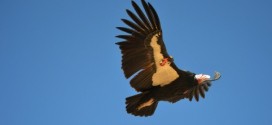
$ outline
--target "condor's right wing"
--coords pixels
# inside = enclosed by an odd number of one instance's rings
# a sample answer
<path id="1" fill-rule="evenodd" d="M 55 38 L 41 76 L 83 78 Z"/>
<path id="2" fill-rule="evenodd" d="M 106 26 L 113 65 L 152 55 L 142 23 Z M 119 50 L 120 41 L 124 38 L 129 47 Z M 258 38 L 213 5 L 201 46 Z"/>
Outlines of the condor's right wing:
<path id="1" fill-rule="evenodd" d="M 155 10 L 150 3 L 146 3 L 145 0 L 142 0 L 142 4 L 145 11 L 145 14 L 136 3 L 132 0 L 132 5 L 137 13 L 135 14 L 129 10 L 126 10 L 128 14 L 133 21 L 130 21 L 126 19 L 121 20 L 129 27 L 116 27 L 120 30 L 128 34 L 125 35 L 119 35 L 115 37 L 124 39 L 124 41 L 116 43 L 120 47 L 122 55 L 122 68 L 127 79 L 133 75 L 133 74 L 138 73 L 135 77 L 131 79 L 130 83 L 132 87 L 139 91 L 143 91 L 151 88 L 155 86 L 163 86 L 169 84 L 179 77 L 178 70 L 173 62 L 165 60 L 163 59 L 169 59 L 170 57 L 167 52 L 163 40 L 162 35 L 162 31 L 160 23 L 159 18 Z M 162 65 L 162 61 L 168 62 Z"/>

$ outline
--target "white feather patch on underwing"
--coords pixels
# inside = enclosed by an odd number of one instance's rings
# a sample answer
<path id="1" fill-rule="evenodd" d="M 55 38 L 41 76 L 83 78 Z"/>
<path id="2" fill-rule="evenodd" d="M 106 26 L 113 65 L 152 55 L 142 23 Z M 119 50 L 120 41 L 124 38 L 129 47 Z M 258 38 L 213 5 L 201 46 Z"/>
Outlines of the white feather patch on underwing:
<path id="1" fill-rule="evenodd" d="M 140 110 L 145 107 L 150 106 L 154 103 L 154 99 L 152 97 L 151 99 L 144 103 L 140 105 L 137 109 L 138 110 Z"/>
<path id="2" fill-rule="evenodd" d="M 155 62 L 156 67 L 156 71 L 153 75 L 152 78 L 152 85 L 155 86 L 159 86 L 157 85 L 163 86 L 168 84 L 172 82 L 178 78 L 179 76 L 176 70 L 171 67 L 169 63 L 167 63 L 163 66 L 160 65 L 160 61 L 164 58 L 161 52 L 161 47 L 158 43 L 158 39 L 160 34 L 158 33 L 151 38 L 151 42 L 150 44 L 153 49 L 153 54 Z"/>

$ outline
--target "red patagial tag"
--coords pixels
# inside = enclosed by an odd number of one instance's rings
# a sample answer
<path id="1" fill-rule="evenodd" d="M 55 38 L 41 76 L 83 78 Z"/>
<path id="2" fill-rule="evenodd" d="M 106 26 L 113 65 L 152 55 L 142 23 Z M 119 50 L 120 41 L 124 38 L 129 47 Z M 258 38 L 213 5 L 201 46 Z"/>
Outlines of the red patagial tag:
<path id="1" fill-rule="evenodd" d="M 160 61 L 160 66 L 164 66 L 168 61 L 168 58 L 163 58 L 165 59 L 162 59 L 161 63 Z"/>

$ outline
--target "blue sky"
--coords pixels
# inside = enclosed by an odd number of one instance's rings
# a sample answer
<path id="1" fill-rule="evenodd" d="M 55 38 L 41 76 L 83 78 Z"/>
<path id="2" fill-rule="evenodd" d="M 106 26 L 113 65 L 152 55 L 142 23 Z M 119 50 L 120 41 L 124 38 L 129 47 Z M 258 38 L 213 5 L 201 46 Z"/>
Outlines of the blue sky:
<path id="1" fill-rule="evenodd" d="M 113 37 L 121 33 L 114 27 L 119 26 L 125 26 L 119 19 L 128 18 L 124 9 L 133 9 L 129 0 L 101 1 L 87 0 L 48 0 L 44 1 L 32 0 L 0 0 L 0 7 L 0 125 L 58 125 L 62 124 L 69 125 L 102 125 L 111 124 L 115 125 L 164 124 L 178 125 L 185 124 L 199 124 L 220 125 L 241 124 L 254 125 L 258 124 L 265 125 L 272 125 L 271 105 L 272 105 L 271 95 L 272 33 L 272 0 L 181 0 L 161 1 L 149 0 L 158 12 L 163 30 L 165 43 L 170 54 L 175 58 L 175 63 L 181 68 L 197 73 L 204 73 L 211 74 L 215 71 L 221 72 L 222 78 L 213 84 L 205 98 L 198 102 L 185 100 L 172 104 L 165 102 L 161 102 L 153 116 L 145 118 L 132 116 L 126 113 L 124 99 L 137 93 L 129 86 L 129 80 L 126 80 L 121 69 L 121 56 L 120 51 L 114 43 L 121 40 Z M 136 0 L 137 4 L 141 1 Z"/>

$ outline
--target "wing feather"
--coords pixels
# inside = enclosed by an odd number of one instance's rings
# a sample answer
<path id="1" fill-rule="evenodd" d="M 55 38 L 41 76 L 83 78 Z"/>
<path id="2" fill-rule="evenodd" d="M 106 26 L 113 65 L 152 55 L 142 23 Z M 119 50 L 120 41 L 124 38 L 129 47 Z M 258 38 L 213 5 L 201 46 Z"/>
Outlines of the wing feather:
<path id="1" fill-rule="evenodd" d="M 124 39 L 131 42 L 132 41 L 139 41 L 140 39 L 141 38 L 129 35 L 118 35 L 115 37 L 119 38 Z M 119 42 L 115 44 L 120 45 L 119 43 L 121 42 Z"/>
<path id="2" fill-rule="evenodd" d="M 197 102 L 199 99 L 199 91 L 198 87 L 194 89 L 194 96 Z"/>
<path id="3" fill-rule="evenodd" d="M 131 34 L 135 33 L 135 31 L 131 29 L 123 27 L 116 27 L 116 28 L 129 34 Z"/>
<path id="4" fill-rule="evenodd" d="M 205 89 L 204 91 L 203 86 L 200 86 L 199 88 L 199 92 L 202 98 L 205 98 Z"/>
<path id="5" fill-rule="evenodd" d="M 144 24 L 134 13 L 129 10 L 126 10 L 128 14 L 132 19 L 133 21 L 137 23 L 137 25 L 139 25 L 143 30 L 144 28 L 145 33 L 149 34 L 148 33 L 148 31 Z"/>
<path id="6" fill-rule="evenodd" d="M 184 93 L 184 96 L 190 100 L 191 102 L 194 97 L 196 101 L 199 101 L 199 95 L 203 98 L 205 98 L 205 91 L 208 91 L 208 89 L 211 85 L 211 84 L 210 82 L 207 82 L 203 83 L 199 85 L 197 85 L 188 90 L 186 90 L 188 91 Z"/>
<path id="7" fill-rule="evenodd" d="M 144 1 L 146 0 L 142 0 L 142 3 L 145 11 L 148 17 L 149 21 L 150 22 L 152 27 L 150 28 L 155 29 L 156 29 L 155 19 L 154 18 L 150 8 L 146 2 Z"/>
<path id="8" fill-rule="evenodd" d="M 164 80 L 163 78 L 171 74 L 176 73 L 175 69 L 168 65 L 167 67 L 162 68 L 158 67 L 160 61 L 164 58 L 169 56 L 166 51 L 164 43 L 162 39 L 162 33 L 159 18 L 155 10 L 151 4 L 144 1 L 146 0 L 142 0 L 143 9 L 145 10 L 145 14 L 141 9 L 133 0 L 132 5 L 137 13 L 134 13 L 127 9 L 126 11 L 129 16 L 132 20 L 132 21 L 125 19 L 120 19 L 130 28 L 122 27 L 118 27 L 116 28 L 126 33 L 126 35 L 117 35 L 116 37 L 126 40 L 125 41 L 116 43 L 121 50 L 122 54 L 122 68 L 127 79 L 133 75 L 133 74 L 138 73 L 135 77 L 131 79 L 130 83 L 132 87 L 139 91 L 144 91 L 158 85 L 164 85 L 168 84 L 178 77 L 175 75 L 169 79 Z M 161 79 L 160 76 L 165 76 Z M 164 83 L 165 81 L 169 83 Z"/>
<path id="9" fill-rule="evenodd" d="M 136 91 L 139 91 L 144 90 L 148 88 L 151 88 L 152 86 L 152 84 L 150 84 L 152 81 L 152 75 L 154 72 L 154 70 L 152 66 L 149 67 L 144 70 L 143 70 L 130 81 L 132 87 L 136 89 Z"/>
<path id="10" fill-rule="evenodd" d="M 152 30 L 150 29 L 152 29 L 150 24 L 148 20 L 143 12 L 137 4 L 133 1 L 132 0 L 132 4 L 139 17 L 140 17 L 144 24 L 147 30 L 152 32 Z"/>
<path id="11" fill-rule="evenodd" d="M 157 13 L 153 7 L 149 2 L 148 4 L 152 12 L 154 17 L 154 21 L 156 25 L 157 29 L 161 30 L 160 21 Z"/>
<path id="12" fill-rule="evenodd" d="M 121 19 L 122 21 L 130 27 L 142 34 L 143 34 L 143 35 L 142 39 L 146 38 L 144 36 L 145 32 L 141 27 L 134 23 L 126 19 Z"/>

